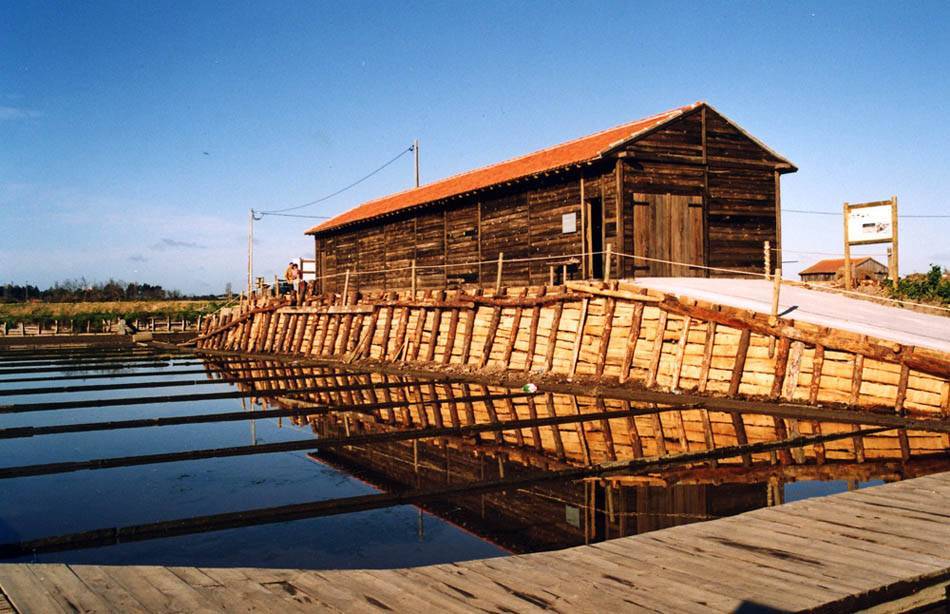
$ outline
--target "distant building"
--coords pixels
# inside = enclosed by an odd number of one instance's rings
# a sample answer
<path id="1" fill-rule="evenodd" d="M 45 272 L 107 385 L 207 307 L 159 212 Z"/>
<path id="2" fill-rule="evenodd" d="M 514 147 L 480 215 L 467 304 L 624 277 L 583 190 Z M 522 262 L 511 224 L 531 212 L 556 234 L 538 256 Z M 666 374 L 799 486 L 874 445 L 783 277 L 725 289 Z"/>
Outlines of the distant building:
<path id="1" fill-rule="evenodd" d="M 844 258 L 838 259 L 828 259 L 822 260 L 803 270 L 799 274 L 802 282 L 815 282 L 834 281 L 839 275 L 843 277 L 844 271 Z M 870 279 L 880 281 L 886 278 L 888 273 L 887 266 L 870 257 L 858 257 L 852 259 L 853 277 L 857 281 Z"/>

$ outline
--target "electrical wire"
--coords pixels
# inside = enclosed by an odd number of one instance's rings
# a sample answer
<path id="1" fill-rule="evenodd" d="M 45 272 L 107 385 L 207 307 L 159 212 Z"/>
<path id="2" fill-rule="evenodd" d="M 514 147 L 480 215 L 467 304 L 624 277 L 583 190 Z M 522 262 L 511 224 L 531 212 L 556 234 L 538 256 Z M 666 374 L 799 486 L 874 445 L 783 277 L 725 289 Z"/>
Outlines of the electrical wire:
<path id="1" fill-rule="evenodd" d="M 808 210 L 786 208 L 782 208 L 782 212 L 817 215 L 836 216 L 842 216 L 841 212 L 835 212 Z M 928 219 L 950 219 L 950 215 L 946 214 L 899 214 L 897 218 L 902 219 L 907 218 Z"/>
<path id="2" fill-rule="evenodd" d="M 263 215 L 275 215 L 308 207 L 328 200 L 360 184 L 383 170 L 414 149 L 414 146 L 411 145 L 381 166 L 366 175 L 342 188 L 322 197 L 300 205 L 274 210 L 254 212 Z"/>
<path id="3" fill-rule="evenodd" d="M 286 217 L 295 218 L 318 219 L 331 219 L 332 216 L 307 215 L 299 214 L 275 213 L 255 211 L 255 220 L 259 220 L 263 218 L 257 216 L 257 215 L 264 216 L 264 215 Z"/>

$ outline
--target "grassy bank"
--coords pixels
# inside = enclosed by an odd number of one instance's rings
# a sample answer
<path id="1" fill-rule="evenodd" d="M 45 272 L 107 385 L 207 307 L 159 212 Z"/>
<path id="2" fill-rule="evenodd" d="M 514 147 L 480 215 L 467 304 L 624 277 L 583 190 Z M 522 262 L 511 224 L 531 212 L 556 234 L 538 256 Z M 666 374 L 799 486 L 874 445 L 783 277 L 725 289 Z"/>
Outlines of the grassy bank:
<path id="1" fill-rule="evenodd" d="M 73 320 L 77 325 L 90 320 L 94 321 L 123 317 L 131 320 L 152 318 L 193 319 L 200 315 L 211 313 L 220 307 L 222 303 L 217 301 L 197 300 L 186 300 L 178 301 L 167 300 L 163 301 L 119 301 L 97 302 L 55 303 L 16 303 L 0 304 L 0 323 L 5 321 L 10 327 L 22 322 L 29 324 L 40 322 L 49 324 L 55 320 L 64 321 Z"/>

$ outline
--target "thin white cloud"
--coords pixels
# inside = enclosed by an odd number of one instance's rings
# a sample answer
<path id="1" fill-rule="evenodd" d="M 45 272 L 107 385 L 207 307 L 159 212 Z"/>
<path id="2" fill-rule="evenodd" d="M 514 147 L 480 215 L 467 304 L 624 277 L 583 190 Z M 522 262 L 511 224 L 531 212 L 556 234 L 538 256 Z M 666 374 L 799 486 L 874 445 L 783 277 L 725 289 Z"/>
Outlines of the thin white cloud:
<path id="1" fill-rule="evenodd" d="M 181 241 L 169 238 L 162 238 L 159 242 L 150 246 L 150 249 L 157 251 L 163 251 L 167 249 L 183 248 L 188 249 L 206 249 L 206 246 L 195 242 Z"/>
<path id="2" fill-rule="evenodd" d="M 22 107 L 0 106 L 0 121 L 11 121 L 37 118 L 42 116 L 41 112 L 35 110 Z"/>

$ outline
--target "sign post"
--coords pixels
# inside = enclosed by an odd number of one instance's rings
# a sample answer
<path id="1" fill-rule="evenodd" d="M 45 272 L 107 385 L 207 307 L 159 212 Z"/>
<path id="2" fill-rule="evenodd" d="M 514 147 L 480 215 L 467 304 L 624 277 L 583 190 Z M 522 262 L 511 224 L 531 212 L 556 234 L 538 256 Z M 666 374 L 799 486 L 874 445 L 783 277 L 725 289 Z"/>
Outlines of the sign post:
<path id="1" fill-rule="evenodd" d="M 853 273 L 851 259 L 851 246 L 887 243 L 891 243 L 891 256 L 888 261 L 889 278 L 896 282 L 899 274 L 898 263 L 898 232 L 897 197 L 892 195 L 891 200 L 852 204 L 847 202 L 843 204 L 844 224 L 844 277 L 846 290 L 853 288 Z"/>

